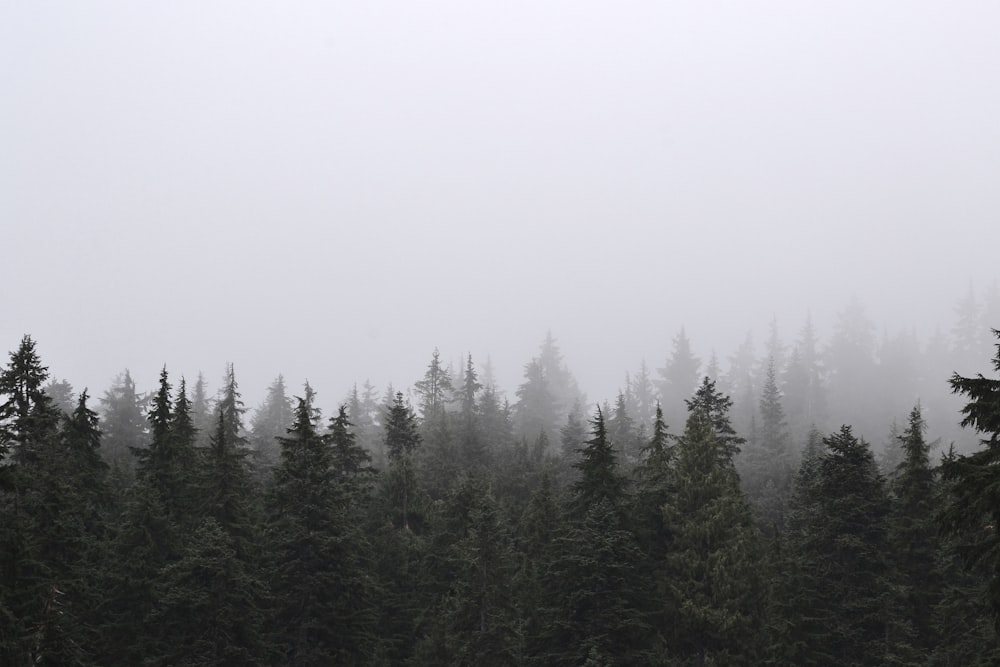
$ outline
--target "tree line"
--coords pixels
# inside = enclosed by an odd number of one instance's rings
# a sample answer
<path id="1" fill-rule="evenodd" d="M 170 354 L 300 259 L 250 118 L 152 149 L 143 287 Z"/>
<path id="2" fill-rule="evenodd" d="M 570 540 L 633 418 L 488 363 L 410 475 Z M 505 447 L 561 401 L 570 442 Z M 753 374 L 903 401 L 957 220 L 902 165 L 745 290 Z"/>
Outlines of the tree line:
<path id="1" fill-rule="evenodd" d="M 201 379 L 191 388 L 162 369 L 156 391 L 144 398 L 126 375 L 104 397 L 100 417 L 86 391 L 68 401 L 52 381 L 31 337 L 25 336 L 0 374 L 0 662 L 17 667 L 33 665 L 987 665 L 999 661 L 996 620 L 1000 607 L 1000 506 L 995 458 L 1000 450 L 1000 379 L 954 373 L 949 384 L 964 405 L 954 417 L 983 438 L 971 454 L 949 450 L 933 461 L 922 405 L 913 404 L 880 458 L 851 425 L 797 432 L 786 407 L 810 403 L 780 380 L 771 354 L 744 429 L 721 379 L 705 373 L 668 419 L 668 384 L 651 392 L 649 422 L 637 407 L 638 383 L 631 381 L 615 401 L 586 409 L 551 336 L 526 370 L 512 406 L 469 356 L 459 374 L 444 367 L 436 351 L 412 394 L 357 388 L 327 419 L 308 383 L 292 398 L 280 377 L 249 421 L 232 366 L 212 401 Z M 682 334 L 671 360 L 684 361 Z M 1000 345 L 990 365 L 1000 374 Z"/>

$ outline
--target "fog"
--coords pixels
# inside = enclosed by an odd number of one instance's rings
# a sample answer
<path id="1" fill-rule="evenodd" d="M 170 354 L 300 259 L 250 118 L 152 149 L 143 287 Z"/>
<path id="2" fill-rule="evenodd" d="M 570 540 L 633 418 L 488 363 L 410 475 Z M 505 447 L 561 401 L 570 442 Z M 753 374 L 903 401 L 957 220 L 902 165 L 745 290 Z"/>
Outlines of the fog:
<path id="1" fill-rule="evenodd" d="M 250 406 L 280 371 L 294 388 L 308 378 L 327 405 L 359 382 L 406 387 L 421 376 L 436 346 L 446 361 L 492 359 L 499 384 L 512 395 L 524 365 L 550 330 L 584 390 L 594 401 L 612 396 L 642 360 L 659 367 L 683 325 L 701 359 L 730 354 L 751 330 L 762 341 L 773 317 L 790 340 L 810 313 L 823 339 L 848 300 L 857 295 L 881 333 L 913 329 L 922 337 L 952 327 L 956 300 L 997 280 L 1000 161 L 1000 6 L 985 2 L 617 2 L 372 2 L 258 3 L 9 2 L 0 6 L 0 239 L 0 348 L 11 350 L 29 332 L 53 375 L 97 393 L 126 367 L 146 390 L 164 363 L 175 377 L 203 372 L 215 386 L 231 360 Z"/>

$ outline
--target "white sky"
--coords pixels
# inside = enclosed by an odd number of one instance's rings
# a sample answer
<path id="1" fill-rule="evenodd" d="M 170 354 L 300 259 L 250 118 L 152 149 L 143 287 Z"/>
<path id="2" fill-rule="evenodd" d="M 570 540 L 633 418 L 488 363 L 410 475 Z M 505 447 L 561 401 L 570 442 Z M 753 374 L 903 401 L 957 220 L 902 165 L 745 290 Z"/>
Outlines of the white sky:
<path id="1" fill-rule="evenodd" d="M 354 381 L 407 386 L 421 375 L 436 345 L 447 360 L 492 356 L 501 385 L 512 394 L 524 365 L 550 327 L 591 399 L 608 398 L 642 358 L 661 366 L 682 323 L 704 358 L 714 346 L 724 359 L 752 328 L 761 340 L 773 314 L 790 340 L 810 309 L 821 328 L 857 293 L 881 328 L 950 326 L 953 304 L 973 284 L 984 285 L 1000 275 L 1000 4 L 993 2 L 722 2 L 372 1 L 358 2 L 8 2 L 0 4 L 0 350 L 15 349 L 22 333 L 32 333 L 54 375 L 98 393 L 126 366 L 149 389 L 164 362 L 174 377 L 203 370 L 214 386 L 231 360 L 250 406 L 279 371 L 296 387 L 308 376 L 326 405 L 337 401 Z"/>

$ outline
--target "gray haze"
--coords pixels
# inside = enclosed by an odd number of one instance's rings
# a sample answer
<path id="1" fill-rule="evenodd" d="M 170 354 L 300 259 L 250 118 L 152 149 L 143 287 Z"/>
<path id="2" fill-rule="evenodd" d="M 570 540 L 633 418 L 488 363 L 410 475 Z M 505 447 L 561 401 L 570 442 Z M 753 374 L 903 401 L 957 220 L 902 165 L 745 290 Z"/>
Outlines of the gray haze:
<path id="1" fill-rule="evenodd" d="M 126 366 L 147 390 L 164 362 L 175 377 L 203 370 L 214 387 L 231 360 L 250 406 L 280 371 L 294 387 L 308 377 L 326 404 L 341 398 L 353 381 L 405 387 L 421 376 L 435 346 L 455 364 L 468 351 L 480 362 L 490 355 L 508 395 L 549 328 L 590 398 L 610 397 L 642 359 L 660 367 L 683 324 L 703 360 L 715 348 L 724 360 L 752 328 L 762 341 L 772 316 L 791 340 L 810 311 L 825 340 L 836 314 L 857 294 L 881 331 L 915 327 L 922 337 L 951 326 L 956 299 L 998 277 L 1000 186 L 1000 5 L 994 2 L 453 2 L 4 2 L 0 8 L 0 286 L 0 349 L 15 349 L 22 333 L 32 333 L 53 375 L 98 393 Z"/>

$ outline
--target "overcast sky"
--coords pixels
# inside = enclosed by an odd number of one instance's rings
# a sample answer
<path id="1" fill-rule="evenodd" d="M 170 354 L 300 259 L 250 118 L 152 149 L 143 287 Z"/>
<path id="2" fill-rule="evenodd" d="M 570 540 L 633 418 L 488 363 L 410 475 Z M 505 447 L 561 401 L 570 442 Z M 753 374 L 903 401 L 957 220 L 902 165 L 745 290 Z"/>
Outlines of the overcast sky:
<path id="1" fill-rule="evenodd" d="M 404 387 L 421 376 L 435 345 L 446 360 L 491 355 L 501 384 L 512 394 L 522 370 L 549 328 L 591 399 L 607 398 L 642 358 L 659 367 L 684 324 L 699 354 L 729 354 L 751 328 L 762 338 L 773 314 L 790 340 L 810 310 L 824 328 L 856 293 L 880 328 L 951 326 L 952 307 L 972 283 L 986 286 L 1000 270 L 1000 4 L 993 2 L 689 2 L 493 1 L 240 2 L 3 2 L 0 8 L 0 348 L 11 351 L 30 332 L 54 375 L 98 393 L 126 366 L 149 389 L 164 362 L 174 376 L 202 371 L 215 387 L 230 360 L 251 406 L 279 371 L 296 386 L 308 377 L 329 406 L 356 380 Z"/>

